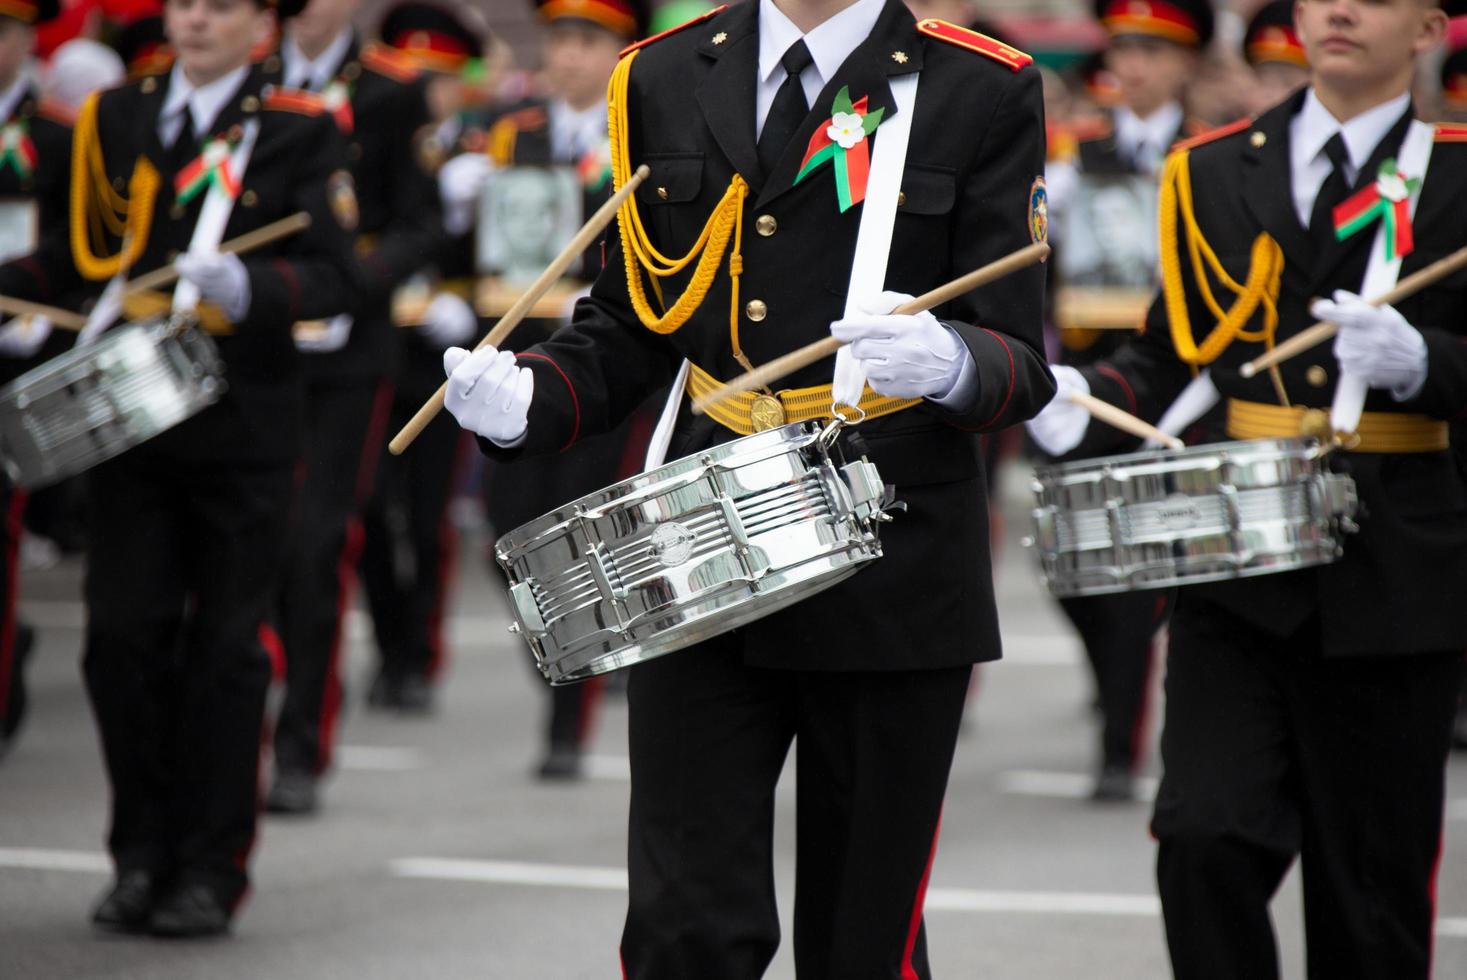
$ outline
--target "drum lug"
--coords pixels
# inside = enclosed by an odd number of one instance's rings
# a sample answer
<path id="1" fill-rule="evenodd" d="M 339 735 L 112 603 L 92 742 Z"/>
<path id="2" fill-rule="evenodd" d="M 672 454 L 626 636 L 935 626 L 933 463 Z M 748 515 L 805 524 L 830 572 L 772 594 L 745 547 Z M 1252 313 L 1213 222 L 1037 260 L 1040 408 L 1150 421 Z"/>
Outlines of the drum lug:
<path id="1" fill-rule="evenodd" d="M 527 636 L 541 636 L 548 632 L 534 597 L 530 583 L 521 581 L 511 586 L 509 592 L 518 622 L 510 626 L 510 632 L 514 633 L 523 631 Z"/>

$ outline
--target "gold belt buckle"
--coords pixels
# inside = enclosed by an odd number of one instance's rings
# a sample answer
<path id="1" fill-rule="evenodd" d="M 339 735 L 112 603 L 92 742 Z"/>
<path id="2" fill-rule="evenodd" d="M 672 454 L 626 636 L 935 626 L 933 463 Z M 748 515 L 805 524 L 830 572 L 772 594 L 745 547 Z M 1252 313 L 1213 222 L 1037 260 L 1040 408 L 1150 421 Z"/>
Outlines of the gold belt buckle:
<path id="1" fill-rule="evenodd" d="M 1312 437 L 1327 443 L 1333 435 L 1330 425 L 1329 413 L 1325 410 L 1312 408 L 1306 410 L 1300 420 L 1300 435 L 1304 437 Z"/>
<path id="2" fill-rule="evenodd" d="M 759 394 L 754 397 L 750 410 L 752 428 L 756 433 L 776 428 L 785 424 L 786 416 L 784 405 L 777 397 L 767 394 Z"/>

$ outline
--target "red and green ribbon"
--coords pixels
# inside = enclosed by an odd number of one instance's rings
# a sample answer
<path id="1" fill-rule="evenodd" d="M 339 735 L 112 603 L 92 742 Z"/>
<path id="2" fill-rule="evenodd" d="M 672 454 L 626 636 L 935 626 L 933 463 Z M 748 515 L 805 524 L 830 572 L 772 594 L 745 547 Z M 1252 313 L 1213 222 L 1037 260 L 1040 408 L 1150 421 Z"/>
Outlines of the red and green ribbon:
<path id="1" fill-rule="evenodd" d="M 354 128 L 354 117 L 351 99 L 351 86 L 343 79 L 337 79 L 325 87 L 321 94 L 324 107 L 332 116 L 337 125 L 339 131 L 345 135 L 350 135 Z"/>
<path id="2" fill-rule="evenodd" d="M 1414 249 L 1410 210 L 1410 197 L 1420 183 L 1420 178 L 1409 178 L 1397 168 L 1396 159 L 1387 159 L 1381 164 L 1376 181 L 1333 208 L 1333 217 L 1336 240 L 1344 241 L 1379 219 L 1383 224 L 1386 261 L 1394 261 L 1410 254 Z"/>
<path id="3" fill-rule="evenodd" d="M 597 193 L 606 187 L 612 179 L 611 158 L 609 141 L 604 143 L 582 155 L 578 161 L 576 168 L 578 180 L 585 191 L 591 193 Z"/>
<path id="4" fill-rule="evenodd" d="M 199 156 L 179 171 L 174 182 L 176 203 L 185 205 L 212 184 L 217 184 L 231 200 L 239 194 L 240 186 L 230 164 L 233 144 L 219 136 L 206 142 Z"/>
<path id="5" fill-rule="evenodd" d="M 36 149 L 29 135 L 27 126 L 22 122 L 12 122 L 0 127 L 0 171 L 9 165 L 21 179 L 28 178 L 33 174 L 38 161 Z"/>
<path id="6" fill-rule="evenodd" d="M 864 200 L 869 176 L 869 137 L 880 124 L 885 109 L 868 112 L 868 98 L 864 96 L 853 104 L 846 86 L 837 93 L 833 103 L 831 117 L 819 126 L 813 135 L 794 181 L 796 185 L 827 162 L 832 164 L 839 207 L 842 213 Z M 843 147 L 831 133 L 838 121 L 854 115 L 859 118 L 859 139 L 848 147 Z"/>

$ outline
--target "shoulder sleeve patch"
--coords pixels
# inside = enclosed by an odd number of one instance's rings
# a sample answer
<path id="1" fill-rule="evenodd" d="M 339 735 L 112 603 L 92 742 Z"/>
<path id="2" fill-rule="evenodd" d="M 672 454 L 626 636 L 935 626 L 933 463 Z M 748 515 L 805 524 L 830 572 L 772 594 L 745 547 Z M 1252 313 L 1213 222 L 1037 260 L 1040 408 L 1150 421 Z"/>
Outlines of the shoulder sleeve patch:
<path id="1" fill-rule="evenodd" d="M 1448 124 L 1440 123 L 1435 126 L 1434 141 L 1438 143 L 1467 143 L 1467 125 Z"/>
<path id="2" fill-rule="evenodd" d="M 291 112 L 303 115 L 314 116 L 322 114 L 325 110 L 324 102 L 316 95 L 299 90 L 279 88 L 275 88 L 264 99 L 262 105 L 264 109 Z"/>
<path id="3" fill-rule="evenodd" d="M 419 77 L 419 72 L 407 57 L 400 54 L 394 49 L 390 49 L 380 44 L 374 43 L 363 48 L 360 58 L 362 65 L 379 74 L 399 82 L 411 82 Z"/>
<path id="4" fill-rule="evenodd" d="M 1239 132 L 1252 126 L 1254 120 L 1250 117 L 1244 117 L 1224 125 L 1177 142 L 1171 148 L 1171 152 L 1186 151 Z"/>
<path id="5" fill-rule="evenodd" d="M 660 40 L 707 21 L 728 9 L 728 4 L 723 4 L 686 22 L 632 44 L 623 49 L 620 53 L 620 57 L 625 57 L 632 52 L 640 49 Z"/>
<path id="6" fill-rule="evenodd" d="M 981 54 L 1009 67 L 1016 72 L 1033 62 L 1033 58 L 1026 53 L 986 35 L 934 18 L 921 20 L 917 25 L 919 32 L 965 49 Z"/>

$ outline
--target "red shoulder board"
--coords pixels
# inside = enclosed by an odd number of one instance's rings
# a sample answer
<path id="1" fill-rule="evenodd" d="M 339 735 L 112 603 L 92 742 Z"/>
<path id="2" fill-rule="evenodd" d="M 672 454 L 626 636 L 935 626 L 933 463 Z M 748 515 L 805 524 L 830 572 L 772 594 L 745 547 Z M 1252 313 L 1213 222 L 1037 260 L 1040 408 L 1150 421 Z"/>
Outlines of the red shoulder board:
<path id="1" fill-rule="evenodd" d="M 1467 143 L 1467 125 L 1442 124 L 1440 123 L 1435 126 L 1434 142 L 1441 143 Z"/>
<path id="2" fill-rule="evenodd" d="M 263 108 L 268 110 L 287 111 L 309 116 L 321 115 L 325 108 L 321 98 L 311 93 L 293 89 L 275 88 L 263 99 Z"/>
<path id="3" fill-rule="evenodd" d="M 917 25 L 919 32 L 968 50 L 984 55 L 1009 67 L 1016 72 L 1034 61 L 1031 56 L 1013 47 L 986 35 L 934 18 L 921 20 Z"/>
<path id="4" fill-rule="evenodd" d="M 419 72 L 407 57 L 398 53 L 396 49 L 391 49 L 379 44 L 373 43 L 364 48 L 359 59 L 363 65 L 379 74 L 399 82 L 412 82 L 418 78 Z"/>
<path id="5" fill-rule="evenodd" d="M 74 127 L 76 120 L 76 113 L 65 104 L 51 97 L 43 97 L 37 107 L 37 115 L 50 121 L 68 128 Z"/>
<path id="6" fill-rule="evenodd" d="M 1097 116 L 1081 119 L 1071 122 L 1068 127 L 1075 140 L 1079 142 L 1090 142 L 1108 137 L 1113 134 L 1113 125 L 1109 116 Z"/>
<path id="7" fill-rule="evenodd" d="M 1253 118 L 1245 117 L 1219 127 L 1204 132 L 1190 138 L 1178 141 L 1171 148 L 1171 152 L 1187 151 L 1197 147 L 1236 133 L 1248 128 L 1253 125 Z"/>
<path id="8" fill-rule="evenodd" d="M 728 4 L 723 4 L 686 22 L 632 44 L 623 49 L 618 56 L 623 58 L 634 51 L 708 20 L 728 9 Z"/>

